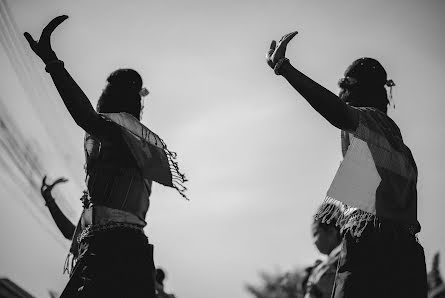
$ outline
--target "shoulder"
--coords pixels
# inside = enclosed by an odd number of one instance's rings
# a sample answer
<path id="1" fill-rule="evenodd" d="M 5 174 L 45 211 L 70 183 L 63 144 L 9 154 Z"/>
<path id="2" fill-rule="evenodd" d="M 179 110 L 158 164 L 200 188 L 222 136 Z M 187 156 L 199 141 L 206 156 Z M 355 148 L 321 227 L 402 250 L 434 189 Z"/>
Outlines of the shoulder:
<path id="1" fill-rule="evenodd" d="M 383 136 L 387 138 L 396 138 L 402 140 L 401 132 L 399 128 L 395 122 L 385 113 L 375 108 L 369 107 L 350 107 L 358 117 L 358 125 L 356 129 L 349 132 L 358 137 L 365 140 L 377 134 Z"/>

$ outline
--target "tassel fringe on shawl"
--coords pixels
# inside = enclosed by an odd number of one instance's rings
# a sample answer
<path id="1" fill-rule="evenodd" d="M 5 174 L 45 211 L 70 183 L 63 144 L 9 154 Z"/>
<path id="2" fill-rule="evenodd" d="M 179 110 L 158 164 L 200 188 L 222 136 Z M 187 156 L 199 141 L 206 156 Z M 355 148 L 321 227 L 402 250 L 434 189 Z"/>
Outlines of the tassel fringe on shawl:
<path id="1" fill-rule="evenodd" d="M 324 201 L 318 210 L 315 216 L 315 220 L 319 220 L 323 223 L 328 223 L 334 222 L 336 226 L 340 227 L 340 233 L 342 234 L 349 231 L 354 238 L 358 239 L 369 223 L 374 224 L 374 226 L 378 226 L 378 219 L 374 214 L 355 208 L 349 206 L 331 197 L 326 197 Z"/>
<path id="2" fill-rule="evenodd" d="M 163 185 L 175 188 L 187 201 L 188 199 L 184 192 L 188 189 L 183 184 L 188 181 L 183 173 L 180 172 L 176 153 L 168 149 L 166 143 L 155 133 L 146 127 L 130 114 L 124 113 L 110 113 L 108 114 L 100 114 L 105 118 L 121 126 L 124 137 L 130 150 L 133 154 L 145 176 Z"/>
<path id="3" fill-rule="evenodd" d="M 188 181 L 183 173 L 180 172 L 177 160 L 177 154 L 169 150 L 165 142 L 156 134 L 142 124 L 134 117 L 127 113 L 111 113 L 107 114 L 101 114 L 104 118 L 117 124 L 122 128 L 122 134 L 142 173 L 145 178 L 151 179 L 165 186 L 172 187 L 176 189 L 183 198 L 189 200 L 185 194 L 186 188 L 183 184 Z M 63 273 L 67 273 L 71 275 L 75 266 L 82 256 L 81 249 L 79 246 L 82 234 L 79 221 L 74 234 L 70 251 L 65 261 Z M 85 191 L 81 199 L 83 203 L 84 207 L 88 207 L 85 203 L 88 199 L 88 192 Z"/>

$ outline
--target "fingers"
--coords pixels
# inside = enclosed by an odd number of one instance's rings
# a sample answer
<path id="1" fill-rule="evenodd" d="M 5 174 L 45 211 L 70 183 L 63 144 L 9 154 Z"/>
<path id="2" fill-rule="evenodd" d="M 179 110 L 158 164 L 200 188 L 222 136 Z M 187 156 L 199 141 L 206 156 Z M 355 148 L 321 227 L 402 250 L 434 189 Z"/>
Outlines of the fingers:
<path id="1" fill-rule="evenodd" d="M 269 49 L 266 55 L 267 64 L 273 69 L 275 65 L 279 59 L 285 57 L 286 47 L 287 45 L 294 36 L 298 34 L 298 31 L 294 31 L 283 36 L 278 43 L 278 46 L 275 40 L 272 41 Z"/>
<path id="2" fill-rule="evenodd" d="M 276 42 L 274 39 L 271 43 L 269 52 L 271 50 L 275 50 L 276 46 Z"/>
<path id="3" fill-rule="evenodd" d="M 42 195 L 46 194 L 45 193 L 51 192 L 51 191 L 54 187 L 56 185 L 60 183 L 64 183 L 68 181 L 69 180 L 64 177 L 61 177 L 59 178 L 50 185 L 48 185 L 46 181 L 47 177 L 46 175 L 45 175 L 42 180 L 41 191 Z"/>
<path id="4" fill-rule="evenodd" d="M 268 65 L 273 68 L 274 67 L 274 63 L 273 63 L 271 58 L 276 48 L 276 42 L 274 39 L 271 43 L 270 47 L 267 53 L 266 54 L 266 60 Z"/>
<path id="5" fill-rule="evenodd" d="M 42 195 L 44 191 L 44 190 L 47 186 L 46 181 L 47 176 L 45 175 L 42 180 L 41 191 Z"/>
<path id="6" fill-rule="evenodd" d="M 24 36 L 28 42 L 32 49 L 34 49 L 34 48 L 36 44 L 36 42 L 28 32 L 26 32 L 25 31 Z"/>
<path id="7" fill-rule="evenodd" d="M 57 184 L 62 183 L 64 183 L 68 181 L 69 180 L 63 177 L 62 177 L 60 178 L 59 178 L 55 181 L 52 183 L 51 187 L 53 187 Z"/>
<path id="8" fill-rule="evenodd" d="M 66 15 L 61 15 L 63 16 L 59 16 L 50 21 L 50 22 L 43 30 L 43 31 L 47 31 L 51 33 L 53 31 L 54 31 L 56 27 L 60 25 L 60 24 L 64 21 L 69 17 Z"/>
<path id="9" fill-rule="evenodd" d="M 294 37 L 298 34 L 298 31 L 293 31 L 295 32 L 292 32 L 282 37 L 281 41 L 279 41 L 285 44 L 288 44 L 290 41 Z"/>
<path id="10" fill-rule="evenodd" d="M 49 38 L 49 37 L 56 28 L 58 26 L 69 17 L 66 15 L 61 15 L 63 16 L 59 16 L 50 21 L 50 23 L 43 29 L 41 38 L 42 37 L 44 36 Z"/>
<path id="11" fill-rule="evenodd" d="M 266 58 L 268 61 L 275 50 L 276 46 L 276 42 L 274 39 L 271 43 L 270 48 L 267 53 L 266 56 Z"/>

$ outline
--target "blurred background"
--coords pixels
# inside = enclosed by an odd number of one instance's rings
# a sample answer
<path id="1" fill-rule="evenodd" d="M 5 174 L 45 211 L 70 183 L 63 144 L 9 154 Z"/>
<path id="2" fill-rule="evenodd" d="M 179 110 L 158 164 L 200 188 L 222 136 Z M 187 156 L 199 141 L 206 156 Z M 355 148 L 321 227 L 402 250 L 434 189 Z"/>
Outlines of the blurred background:
<path id="1" fill-rule="evenodd" d="M 310 225 L 314 212 L 323 199 L 341 159 L 340 133 L 319 115 L 280 77 L 275 76 L 264 60 L 271 41 L 295 29 L 300 32 L 289 45 L 287 55 L 293 65 L 325 87 L 337 94 L 337 82 L 348 65 L 357 58 L 365 56 L 377 58 L 397 85 L 393 90 L 395 108 L 388 111 L 401 129 L 406 143 L 411 148 L 419 169 L 418 194 L 418 217 L 423 229 L 418 237 L 425 249 L 428 268 L 435 251 L 445 252 L 445 200 L 440 185 L 443 181 L 445 134 L 443 79 L 445 75 L 445 2 L 440 0 L 422 1 L 400 0 L 355 1 L 245 0 L 241 1 L 187 0 L 76 1 L 60 0 L 0 0 L 0 277 L 8 278 L 36 297 L 58 297 L 69 278 L 62 273 L 69 244 L 58 231 L 40 195 L 40 185 L 43 175 L 49 175 L 49 181 L 64 175 L 69 182 L 56 187 L 53 193 L 58 204 L 72 221 L 76 223 L 81 211 L 80 197 L 84 188 L 83 133 L 70 117 L 41 62 L 28 47 L 22 33 L 28 31 L 37 40 L 44 26 L 56 15 L 66 14 L 70 17 L 53 33 L 53 49 L 95 106 L 109 73 L 120 67 L 137 69 L 151 93 L 145 100 L 143 123 L 161 136 L 178 155 L 180 166 L 189 179 L 189 202 L 183 199 L 173 190 L 154 185 L 146 232 L 155 249 L 155 263 L 167 271 L 166 288 L 181 298 L 252 297 L 245 284 L 260 284 L 262 279 L 257 272 L 268 271 L 278 275 L 311 264 L 319 257 L 311 239 Z"/>

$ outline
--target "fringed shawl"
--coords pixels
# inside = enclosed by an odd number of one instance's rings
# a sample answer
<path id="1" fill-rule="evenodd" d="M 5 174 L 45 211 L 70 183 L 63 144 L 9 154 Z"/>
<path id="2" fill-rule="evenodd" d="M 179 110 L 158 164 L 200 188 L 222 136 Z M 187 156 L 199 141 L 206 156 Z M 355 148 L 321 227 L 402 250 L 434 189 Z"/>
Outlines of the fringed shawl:
<path id="1" fill-rule="evenodd" d="M 416 189 L 417 177 L 417 168 L 409 148 L 404 144 L 398 127 L 387 115 L 373 108 L 354 108 L 359 115 L 359 124 L 356 130 L 348 132 L 342 131 L 343 152 L 344 158 L 327 193 L 326 199 L 315 217 L 324 222 L 334 220 L 344 230 L 350 231 L 352 235 L 359 237 L 369 222 L 377 223 L 381 219 L 387 219 L 397 223 L 417 226 L 417 193 Z M 335 206 L 341 207 L 336 209 Z"/>
<path id="2" fill-rule="evenodd" d="M 187 180 L 184 175 L 179 170 L 176 160 L 176 153 L 168 150 L 167 146 L 163 140 L 156 134 L 146 127 L 132 115 L 123 112 L 121 113 L 114 113 L 100 114 L 105 118 L 110 120 L 119 125 L 121 129 L 123 137 L 129 149 L 136 161 L 139 169 L 140 169 L 144 178 L 150 179 L 165 186 L 172 187 L 178 190 L 181 195 L 187 199 L 184 193 L 187 188 L 183 185 Z"/>
<path id="3" fill-rule="evenodd" d="M 156 134 L 146 127 L 132 115 L 124 112 L 120 113 L 115 113 L 99 114 L 105 119 L 113 122 L 120 126 L 121 132 L 129 150 L 134 158 L 146 184 L 151 185 L 152 180 L 165 186 L 172 187 L 176 189 L 185 199 L 189 200 L 184 193 L 188 189 L 183 185 L 187 180 L 184 174 L 180 173 L 176 159 L 176 154 L 168 149 L 164 141 Z M 65 263 L 64 272 L 71 274 L 76 262 L 83 256 L 79 254 L 79 238 L 85 229 L 84 217 L 91 213 L 84 209 L 74 234 L 70 250 Z M 93 138 L 85 138 L 86 145 L 93 151 L 91 158 L 96 158 L 100 149 L 100 143 Z M 86 208 L 89 195 L 85 190 L 81 200 Z M 90 158 L 86 152 L 87 165 Z"/>

